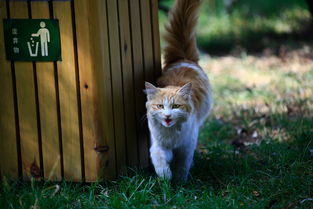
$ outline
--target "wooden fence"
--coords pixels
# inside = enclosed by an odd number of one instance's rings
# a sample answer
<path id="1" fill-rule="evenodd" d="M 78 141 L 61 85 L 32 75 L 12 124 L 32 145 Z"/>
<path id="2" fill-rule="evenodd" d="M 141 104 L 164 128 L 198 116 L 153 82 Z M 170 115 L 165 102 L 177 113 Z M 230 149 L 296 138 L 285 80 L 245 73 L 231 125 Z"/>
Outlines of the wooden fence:
<path id="1" fill-rule="evenodd" d="M 27 179 L 31 177 L 53 180 L 94 181 L 98 179 L 112 179 L 126 170 L 127 166 L 146 167 L 149 163 L 147 130 L 144 118 L 145 112 L 145 96 L 142 91 L 145 80 L 153 82 L 160 73 L 160 60 L 159 35 L 157 13 L 157 0 L 73 0 L 71 1 L 0 1 L 0 142 L 0 167 L 2 176 Z M 3 20 L 7 18 L 50 18 L 59 20 L 62 52 L 62 62 L 11 62 L 6 60 L 4 47 Z"/>

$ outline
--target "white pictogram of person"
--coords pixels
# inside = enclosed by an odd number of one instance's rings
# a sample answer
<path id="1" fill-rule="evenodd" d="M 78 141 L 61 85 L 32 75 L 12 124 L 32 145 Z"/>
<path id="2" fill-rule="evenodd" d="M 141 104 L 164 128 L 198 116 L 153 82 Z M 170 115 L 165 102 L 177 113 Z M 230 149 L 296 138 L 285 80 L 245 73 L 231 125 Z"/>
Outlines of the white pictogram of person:
<path id="1" fill-rule="evenodd" d="M 48 29 L 44 27 L 46 27 L 45 21 L 44 23 L 43 21 L 39 23 L 41 28 L 35 33 L 30 36 L 35 37 L 40 37 L 41 49 L 41 55 L 44 56 L 48 56 L 48 42 L 50 42 L 50 33 Z"/>

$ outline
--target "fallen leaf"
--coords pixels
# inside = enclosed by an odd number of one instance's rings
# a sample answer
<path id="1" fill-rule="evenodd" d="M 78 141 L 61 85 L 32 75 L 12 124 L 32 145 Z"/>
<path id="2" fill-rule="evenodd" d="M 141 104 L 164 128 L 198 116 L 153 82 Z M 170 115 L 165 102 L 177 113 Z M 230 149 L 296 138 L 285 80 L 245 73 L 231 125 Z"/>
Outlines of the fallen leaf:
<path id="1" fill-rule="evenodd" d="M 252 192 L 255 197 L 259 197 L 260 195 L 260 193 L 256 191 L 254 191 Z"/>
<path id="2" fill-rule="evenodd" d="M 257 138 L 258 136 L 258 135 L 257 131 L 254 131 L 252 135 L 252 138 Z"/>

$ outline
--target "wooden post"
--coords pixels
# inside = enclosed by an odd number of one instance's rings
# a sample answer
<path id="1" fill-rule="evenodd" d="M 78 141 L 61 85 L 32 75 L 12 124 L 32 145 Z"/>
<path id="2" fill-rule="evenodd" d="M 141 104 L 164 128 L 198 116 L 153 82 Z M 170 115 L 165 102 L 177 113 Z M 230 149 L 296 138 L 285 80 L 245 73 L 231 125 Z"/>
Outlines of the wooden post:
<path id="1" fill-rule="evenodd" d="M 8 175 L 15 178 L 21 176 L 27 179 L 33 177 L 51 180 L 94 181 L 105 179 L 114 179 L 119 175 L 124 174 L 128 166 L 135 167 L 147 167 L 149 163 L 149 140 L 145 117 L 145 96 L 143 90 L 145 80 L 152 82 L 160 75 L 160 56 L 157 14 L 157 0 L 77 0 L 73 1 L 44 1 L 40 2 L 30 1 L 0 1 L 0 17 L 5 18 L 9 17 L 27 19 L 33 18 L 40 19 L 59 19 L 62 61 L 54 62 L 12 62 L 6 61 L 3 32 L 3 22 L 0 23 L 0 87 L 4 99 L 0 101 L 0 167 L 1 175 Z"/>

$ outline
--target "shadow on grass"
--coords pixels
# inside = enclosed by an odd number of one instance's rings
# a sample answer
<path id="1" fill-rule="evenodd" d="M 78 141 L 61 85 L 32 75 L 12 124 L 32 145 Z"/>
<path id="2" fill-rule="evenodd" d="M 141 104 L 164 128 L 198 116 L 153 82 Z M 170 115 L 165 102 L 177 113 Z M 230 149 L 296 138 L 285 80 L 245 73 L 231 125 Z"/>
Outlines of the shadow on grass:
<path id="1" fill-rule="evenodd" d="M 253 144 L 247 144 L 240 140 L 242 136 L 239 136 L 232 121 L 222 122 L 218 119 L 214 119 L 209 122 L 205 128 L 208 133 L 200 142 L 204 148 L 200 149 L 196 154 L 193 167 L 191 171 L 191 181 L 206 185 L 210 185 L 216 190 L 225 192 L 231 187 L 236 188 L 245 192 L 245 188 L 251 189 L 252 188 L 263 193 L 270 192 L 277 195 L 286 200 L 291 199 L 313 195 L 310 188 L 313 183 L 313 174 L 312 170 L 313 160 L 313 154 L 309 151 L 313 149 L 313 118 L 310 113 L 305 115 L 302 111 L 294 112 L 274 113 L 268 115 L 262 125 L 256 123 L 253 129 L 266 129 L 270 131 L 274 130 L 283 130 L 283 133 L 275 135 L 267 134 L 258 137 L 260 141 Z M 246 109 L 251 118 L 255 118 L 264 119 L 264 116 L 252 115 L 255 114 L 254 110 Z M 241 123 L 245 119 L 241 118 L 235 118 L 236 123 Z M 252 133 L 249 129 L 246 133 Z"/>
<path id="2" fill-rule="evenodd" d="M 245 196 L 246 201 L 253 205 L 253 201 L 258 201 L 260 208 L 310 208 L 311 203 L 307 202 L 304 204 L 300 203 L 303 199 L 311 197 L 313 194 L 311 187 L 313 184 L 313 157 L 310 151 L 313 147 L 313 117 L 299 117 L 288 120 L 288 115 L 282 114 L 274 114 L 269 117 L 269 122 L 265 127 L 270 129 L 279 124 L 285 131 L 289 139 L 281 142 L 274 138 L 269 137 L 265 139 L 258 145 L 251 145 L 233 146 L 230 142 L 226 143 L 219 143 L 215 141 L 212 145 L 207 146 L 206 152 L 197 153 L 195 157 L 194 165 L 191 171 L 191 183 L 192 187 L 197 186 L 203 190 L 209 188 L 220 196 L 226 199 L 233 199 L 237 201 L 242 197 L 239 196 Z"/>

